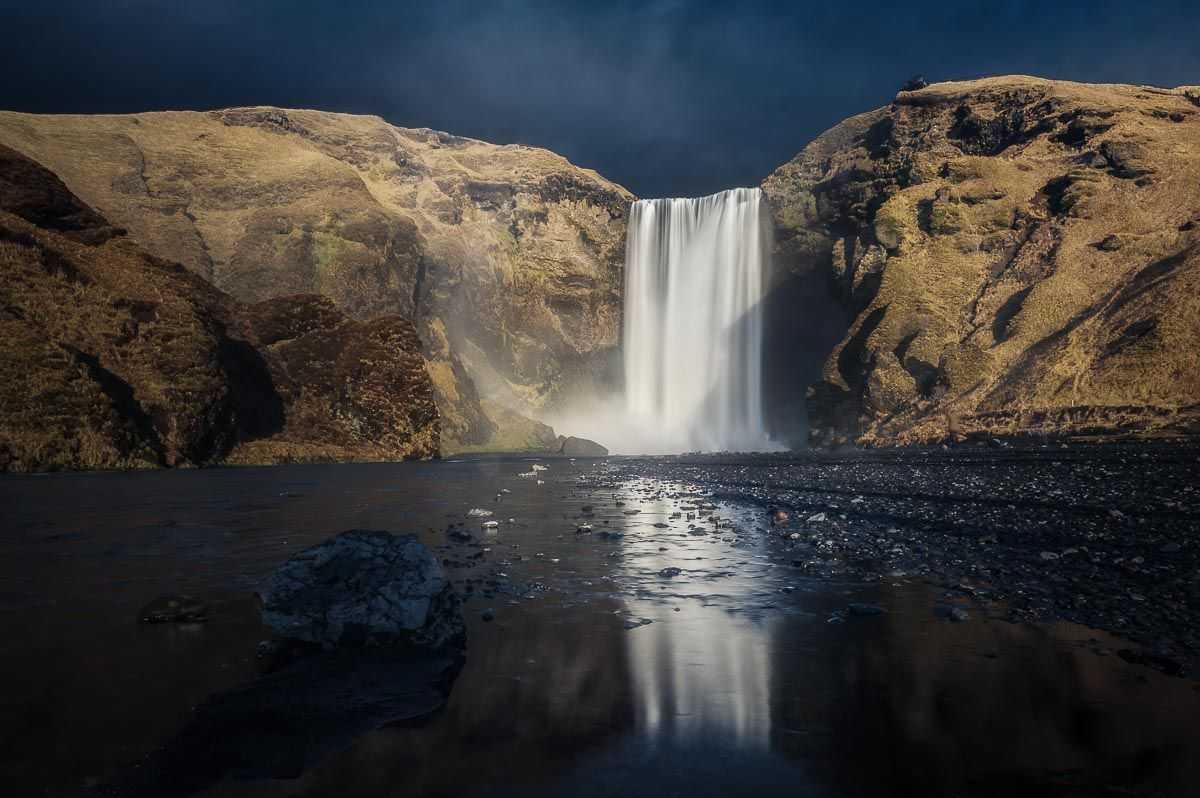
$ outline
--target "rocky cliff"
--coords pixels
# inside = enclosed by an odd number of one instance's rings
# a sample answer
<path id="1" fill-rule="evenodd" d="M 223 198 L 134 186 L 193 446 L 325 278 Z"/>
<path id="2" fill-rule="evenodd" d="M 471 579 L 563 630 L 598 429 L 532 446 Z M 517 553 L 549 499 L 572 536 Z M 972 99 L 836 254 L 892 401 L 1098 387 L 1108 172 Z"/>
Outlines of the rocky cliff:
<path id="1" fill-rule="evenodd" d="M 246 306 L 179 265 L 147 254 L 120 228 L 73 195 L 51 171 L 0 144 L 0 471 L 72 468 L 124 468 L 195 465 L 215 462 L 264 463 L 311 460 L 385 460 L 437 455 L 438 417 L 414 327 L 395 315 L 362 323 L 348 318 L 323 297 L 289 297 Z"/>
<path id="2" fill-rule="evenodd" d="M 523 146 L 498 146 L 424 129 L 401 129 L 374 117 L 259 107 L 209 112 L 171 112 L 116 116 L 42 116 L 0 112 L 0 141 L 49 167 L 81 199 L 121 227 L 150 254 L 178 262 L 243 301 L 254 302 L 297 293 L 322 293 L 353 318 L 364 322 L 382 315 L 402 315 L 416 323 L 441 416 L 445 448 L 488 445 L 497 429 L 481 406 L 480 397 L 528 415 L 603 374 L 618 342 L 624 231 L 630 195 L 624 189 L 547 151 Z"/>
<path id="3" fill-rule="evenodd" d="M 1200 105 L 1200 88 L 1161 89 L 1119 85 L 1085 85 L 1018 76 L 934 85 L 898 94 L 890 106 L 849 119 L 821 136 L 762 183 L 775 211 L 778 263 L 809 281 L 827 282 L 853 319 L 807 395 L 813 436 L 819 442 L 847 437 L 874 444 L 934 441 L 978 434 L 1137 432 L 1151 434 L 1198 429 L 1200 414 Z"/>

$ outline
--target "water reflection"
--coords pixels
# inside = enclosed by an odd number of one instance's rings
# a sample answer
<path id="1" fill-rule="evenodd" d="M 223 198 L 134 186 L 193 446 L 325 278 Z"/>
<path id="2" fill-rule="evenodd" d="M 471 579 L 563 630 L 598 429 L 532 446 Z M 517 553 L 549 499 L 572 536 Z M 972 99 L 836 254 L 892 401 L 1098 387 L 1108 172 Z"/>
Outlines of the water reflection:
<path id="1" fill-rule="evenodd" d="M 480 569 L 503 569 L 520 589 L 470 600 L 468 659 L 445 708 L 422 726 L 369 732 L 297 779 L 220 783 L 202 794 L 213 796 L 802 795 L 806 796 L 1192 794 L 1200 780 L 1200 746 L 1193 729 L 1200 707 L 1197 685 L 1095 654 L 1118 645 L 1101 635 L 1065 626 L 1047 630 L 986 619 L 977 607 L 967 623 L 951 624 L 934 615 L 937 593 L 924 584 L 839 584 L 802 579 L 776 544 L 764 540 L 761 514 L 724 505 L 711 510 L 686 486 L 644 481 L 606 483 L 556 463 L 544 487 L 515 477 L 526 465 L 493 462 L 368 468 L 345 467 L 69 477 L 50 490 L 51 478 L 0 482 L 0 498 L 21 509 L 0 539 L 0 577 L 14 588 L 0 614 L 0 734 L 12 794 L 73 795 L 84 780 L 136 762 L 186 723 L 191 706 L 254 675 L 253 646 L 262 633 L 245 587 L 292 551 L 348 526 L 421 529 L 445 557 L 466 560 L 444 526 L 505 488 L 504 513 L 519 520 L 489 539 Z M 138 627 L 132 615 L 147 596 L 182 586 L 214 600 L 214 621 L 199 630 Z M 825 620 L 852 600 L 880 603 L 889 613 L 830 625 Z M 593 506 L 594 535 L 574 534 L 584 505 Z M 64 484 L 86 501 L 63 503 Z M 495 623 L 480 620 L 482 607 L 495 607 Z"/>
<path id="2" fill-rule="evenodd" d="M 629 633 L 628 658 L 636 699 L 638 730 L 649 742 L 675 745 L 719 739 L 742 748 L 767 748 L 770 739 L 769 664 L 769 639 L 759 624 L 729 612 L 731 598 L 745 605 L 756 592 L 744 581 L 756 574 L 733 571 L 761 552 L 762 538 L 740 549 L 733 546 L 741 529 L 754 523 L 745 513 L 737 514 L 740 526 L 733 526 L 733 511 L 709 510 L 706 502 L 679 484 L 633 482 L 623 492 L 626 505 L 638 510 L 637 521 L 625 540 L 625 557 L 620 561 L 624 583 L 636 586 L 640 601 L 628 601 L 630 613 L 654 621 Z M 678 576 L 662 576 L 663 569 L 680 568 Z M 650 500 L 637 500 L 649 492 Z"/>
<path id="3" fill-rule="evenodd" d="M 1100 633 L 1065 624 L 1047 629 L 979 619 L 962 625 L 930 620 L 930 593 L 916 585 L 884 590 L 879 597 L 892 610 L 887 616 L 832 632 L 785 624 L 775 627 L 776 655 L 772 663 L 773 748 L 784 756 L 811 764 L 836 795 L 1074 795 L 1119 794 L 1192 795 L 1200 781 L 1200 747 L 1191 731 L 1200 703 L 1195 683 L 1128 666 L 1096 653 L 1119 643 Z"/>
<path id="4" fill-rule="evenodd" d="M 721 739 L 743 748 L 766 748 L 770 742 L 771 717 L 769 695 L 769 640 L 752 624 L 736 620 L 718 610 L 707 610 L 684 623 L 656 623 L 629 634 L 628 655 L 638 711 L 638 731 L 652 741 L 664 741 L 675 745 L 701 740 Z"/>

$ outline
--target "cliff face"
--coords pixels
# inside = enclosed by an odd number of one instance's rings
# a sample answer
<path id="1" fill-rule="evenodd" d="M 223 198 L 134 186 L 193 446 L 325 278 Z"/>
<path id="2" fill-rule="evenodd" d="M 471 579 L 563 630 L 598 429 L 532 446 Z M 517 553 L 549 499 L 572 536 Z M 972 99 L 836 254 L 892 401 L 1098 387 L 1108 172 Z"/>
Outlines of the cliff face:
<path id="1" fill-rule="evenodd" d="M 421 337 L 448 448 L 486 444 L 496 430 L 480 404 L 480 396 L 531 414 L 552 401 L 567 387 L 599 375 L 618 342 L 625 219 L 631 196 L 623 189 L 547 151 L 521 146 L 497 146 L 432 131 L 397 128 L 375 117 L 269 108 L 242 108 L 208 113 L 174 112 L 116 116 L 42 116 L 0 112 L 0 141 L 52 169 L 76 195 L 129 233 L 147 252 L 179 262 L 242 301 L 255 302 L 297 293 L 321 293 L 356 320 L 399 314 L 414 321 Z"/>
<path id="2" fill-rule="evenodd" d="M 0 145 L 0 470 L 177 466 L 217 462 L 266 463 L 306 459 L 353 460 L 434 456 L 438 449 L 438 418 L 413 325 L 397 316 L 366 323 L 350 320 L 321 297 L 292 297 L 246 307 L 181 266 L 146 254 L 126 234 L 76 197 L 52 173 L 13 150 Z"/>
<path id="3" fill-rule="evenodd" d="M 973 434 L 1195 431 L 1200 412 L 1200 175 L 1200 90 L 1078 84 L 1019 77 L 934 85 L 898 95 L 891 106 L 849 119 L 823 135 L 764 181 L 778 228 L 777 255 L 780 264 L 809 280 L 826 281 L 855 319 L 825 362 L 821 379 L 809 388 L 809 414 L 816 441 L 852 437 L 875 444 L 933 441 Z"/>

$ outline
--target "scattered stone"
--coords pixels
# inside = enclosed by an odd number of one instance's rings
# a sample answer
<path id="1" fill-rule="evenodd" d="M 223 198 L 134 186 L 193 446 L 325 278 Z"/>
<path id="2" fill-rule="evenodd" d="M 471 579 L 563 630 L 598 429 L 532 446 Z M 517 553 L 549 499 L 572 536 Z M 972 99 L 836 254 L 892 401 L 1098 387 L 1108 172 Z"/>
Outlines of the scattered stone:
<path id="1" fill-rule="evenodd" d="M 266 659 L 274 657 L 281 651 L 283 647 L 279 640 L 267 639 L 259 642 L 256 646 L 256 656 L 261 659 Z"/>
<path id="2" fill-rule="evenodd" d="M 956 622 L 964 622 L 969 620 L 970 616 L 966 610 L 960 607 L 952 607 L 949 611 L 948 616 L 951 621 Z"/>
<path id="3" fill-rule="evenodd" d="M 481 616 L 482 620 L 486 622 L 490 622 L 494 620 L 496 616 L 495 610 L 491 608 L 487 608 L 481 612 Z"/>
<path id="4" fill-rule="evenodd" d="M 682 571 L 677 567 L 667 567 L 659 570 L 659 576 L 666 577 L 672 577 L 680 575 Z"/>
<path id="5" fill-rule="evenodd" d="M 193 597 L 182 595 L 171 595 L 158 598 L 143 607 L 139 613 L 139 620 L 144 623 L 192 623 L 205 622 L 208 617 L 208 607 L 206 603 Z"/>
<path id="6" fill-rule="evenodd" d="M 467 517 L 476 517 L 483 518 L 490 517 L 494 515 L 493 511 L 481 508 L 474 508 L 467 512 Z"/>

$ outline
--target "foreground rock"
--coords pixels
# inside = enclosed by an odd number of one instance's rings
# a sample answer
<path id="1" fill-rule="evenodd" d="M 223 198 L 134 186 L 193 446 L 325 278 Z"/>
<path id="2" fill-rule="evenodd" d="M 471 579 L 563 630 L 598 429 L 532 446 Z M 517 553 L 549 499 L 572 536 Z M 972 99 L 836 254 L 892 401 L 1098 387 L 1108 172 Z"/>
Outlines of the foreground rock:
<path id="1" fill-rule="evenodd" d="M 258 592 L 263 604 L 263 620 L 278 636 L 331 648 L 342 646 L 411 644 L 432 650 L 461 645 L 465 631 L 458 600 L 436 556 L 412 535 L 395 535 L 379 531 L 352 530 L 293 556 L 263 583 Z"/>
<path id="2" fill-rule="evenodd" d="M 256 107 L 217 111 L 90 116 L 0 113 L 0 141 L 55 171 L 79 197 L 129 233 L 148 253 L 180 263 L 244 302 L 259 302 L 279 296 L 313 293 L 329 296 L 340 310 L 358 321 L 399 314 L 417 324 L 448 447 L 487 445 L 496 429 L 480 405 L 480 397 L 495 397 L 527 415 L 560 396 L 566 387 L 602 376 L 618 343 L 625 225 L 631 195 L 621 187 L 550 152 L 525 146 L 499 146 L 429 130 L 394 127 L 377 117 Z"/>
<path id="3" fill-rule="evenodd" d="M 890 106 L 851 118 L 825 133 L 763 182 L 778 224 L 777 259 L 786 269 L 814 280 L 827 280 L 852 318 L 809 393 L 809 412 L 817 441 L 832 442 L 847 436 L 872 445 L 935 441 L 979 434 L 1163 432 L 1200 430 L 1200 362 L 1193 351 L 1200 325 L 1200 90 L 1066 83 L 1020 76 L 933 85 L 899 93 Z"/>
<path id="4" fill-rule="evenodd" d="M 247 307 L 177 265 L 149 256 L 102 216 L 75 197 L 57 177 L 22 155 L 0 145 L 0 470 L 22 471 L 203 465 L 217 462 L 260 463 L 311 460 L 390 460 L 437 455 L 440 423 L 414 328 L 400 317 L 354 322 L 321 297 L 288 297 Z"/>
<path id="5" fill-rule="evenodd" d="M 186 726 L 164 748 L 105 786 L 106 794 L 143 796 L 190 795 L 224 779 L 294 779 L 327 754 L 345 748 L 358 736 L 391 724 L 421 722 L 443 706 L 462 666 L 466 634 L 457 598 L 435 556 L 413 536 L 354 530 L 294 555 L 265 581 L 259 592 L 263 605 L 263 621 L 284 640 L 282 646 L 270 646 L 270 671 L 243 687 L 213 696 L 199 706 Z"/>

